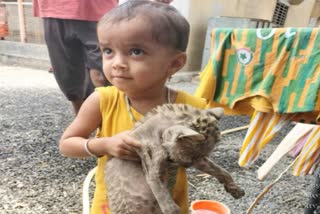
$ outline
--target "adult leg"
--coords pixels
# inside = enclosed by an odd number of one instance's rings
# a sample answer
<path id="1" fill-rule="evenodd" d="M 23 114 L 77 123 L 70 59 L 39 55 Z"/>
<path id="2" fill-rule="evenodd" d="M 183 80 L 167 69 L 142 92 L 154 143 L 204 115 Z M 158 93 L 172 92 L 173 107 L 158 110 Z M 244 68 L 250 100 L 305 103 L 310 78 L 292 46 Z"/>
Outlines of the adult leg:
<path id="1" fill-rule="evenodd" d="M 79 111 L 83 102 L 85 101 L 83 100 L 78 99 L 78 100 L 71 101 L 73 108 L 75 114 L 77 114 Z"/>
<path id="2" fill-rule="evenodd" d="M 90 77 L 92 82 L 95 87 L 102 87 L 107 85 L 111 85 L 109 83 L 102 72 L 100 70 L 94 69 L 89 69 Z"/>
<path id="3" fill-rule="evenodd" d="M 84 49 L 84 53 L 86 60 L 86 64 L 88 68 L 92 82 L 95 87 L 100 87 L 110 85 L 103 73 L 102 66 L 102 55 L 97 38 L 96 29 L 96 27 L 97 23 L 92 21 L 88 21 L 86 22 L 79 22 L 78 28 L 77 30 L 79 39 L 83 44 Z"/>
<path id="4" fill-rule="evenodd" d="M 53 70 L 53 73 L 60 88 L 69 101 L 71 101 L 74 109 L 74 112 L 77 113 L 83 101 L 93 90 L 93 86 L 90 80 L 88 73 L 86 72 L 82 46 L 80 41 L 74 36 L 74 29 L 73 20 L 68 20 L 45 18 L 44 20 L 45 38 Z"/>

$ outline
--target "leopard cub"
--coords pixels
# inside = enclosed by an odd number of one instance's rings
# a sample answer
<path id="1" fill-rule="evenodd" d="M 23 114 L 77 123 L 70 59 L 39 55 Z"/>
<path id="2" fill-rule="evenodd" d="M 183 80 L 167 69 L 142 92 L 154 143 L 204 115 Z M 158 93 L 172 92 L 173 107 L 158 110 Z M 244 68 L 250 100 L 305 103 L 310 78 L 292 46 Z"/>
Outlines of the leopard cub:
<path id="1" fill-rule="evenodd" d="M 107 187 L 109 206 L 113 214 L 147 214 L 151 213 L 160 214 L 176 214 L 180 213 L 180 207 L 174 202 L 170 193 L 175 183 L 175 177 L 178 167 L 194 167 L 217 178 L 220 182 L 224 184 L 225 190 L 231 194 L 234 198 L 239 198 L 243 196 L 244 192 L 233 180 L 230 174 L 225 170 L 207 158 L 221 138 L 218 126 L 218 120 L 223 114 L 223 108 L 217 108 L 202 110 L 183 104 L 166 104 L 156 108 L 146 115 L 141 121 L 137 122 L 132 131 L 132 135 L 137 141 L 141 143 L 141 148 L 136 150 L 142 162 L 123 160 L 116 158 L 110 158 L 107 162 L 105 168 L 105 180 Z"/>

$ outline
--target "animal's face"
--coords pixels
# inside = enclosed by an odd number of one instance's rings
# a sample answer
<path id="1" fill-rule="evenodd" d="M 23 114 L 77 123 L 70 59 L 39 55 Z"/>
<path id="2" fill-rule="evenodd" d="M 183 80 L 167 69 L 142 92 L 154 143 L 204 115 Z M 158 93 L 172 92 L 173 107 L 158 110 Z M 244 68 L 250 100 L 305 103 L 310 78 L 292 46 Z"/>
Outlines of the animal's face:
<path id="1" fill-rule="evenodd" d="M 180 124 L 174 125 L 167 128 L 163 133 L 163 145 L 169 153 L 169 158 L 173 161 L 182 165 L 187 166 L 193 165 L 191 164 L 200 158 L 207 156 L 217 144 L 220 140 L 220 132 L 217 124 L 218 120 L 223 114 L 223 110 L 215 108 L 215 109 L 204 110 L 200 111 L 200 114 L 194 116 L 192 121 L 186 121 Z"/>

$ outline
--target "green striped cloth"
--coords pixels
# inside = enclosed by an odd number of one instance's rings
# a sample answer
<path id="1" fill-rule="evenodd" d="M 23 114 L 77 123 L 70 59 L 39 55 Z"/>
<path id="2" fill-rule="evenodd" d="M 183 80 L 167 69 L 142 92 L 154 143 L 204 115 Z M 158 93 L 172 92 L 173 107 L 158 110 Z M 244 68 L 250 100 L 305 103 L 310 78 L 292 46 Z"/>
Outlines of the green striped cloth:
<path id="1" fill-rule="evenodd" d="M 311 123 L 320 123 L 319 113 L 320 111 L 320 34 L 318 28 L 286 28 L 240 29 L 221 28 L 212 30 L 211 51 L 211 56 L 208 64 L 201 74 L 201 82 L 197 91 L 196 95 L 204 97 L 227 108 L 246 111 L 246 104 L 255 110 L 264 111 L 263 109 L 268 109 L 282 114 L 291 113 L 303 113 L 310 112 L 314 115 Z"/>

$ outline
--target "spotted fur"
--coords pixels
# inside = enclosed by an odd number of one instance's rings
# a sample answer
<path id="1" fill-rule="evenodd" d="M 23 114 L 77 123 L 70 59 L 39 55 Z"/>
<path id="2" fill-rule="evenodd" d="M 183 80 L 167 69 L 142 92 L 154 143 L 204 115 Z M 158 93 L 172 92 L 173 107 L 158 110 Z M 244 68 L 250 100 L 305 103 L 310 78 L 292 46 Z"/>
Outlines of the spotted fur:
<path id="1" fill-rule="evenodd" d="M 137 152 L 141 159 L 141 163 L 113 158 L 108 161 L 105 168 L 105 179 L 108 190 L 108 198 L 110 208 L 113 214 L 147 214 L 151 213 L 158 214 L 176 214 L 180 213 L 180 209 L 173 200 L 170 193 L 175 182 L 176 171 L 179 166 L 188 167 L 194 167 L 215 177 L 223 184 L 225 188 L 233 197 L 238 198 L 242 197 L 245 193 L 234 182 L 229 173 L 207 158 L 220 140 L 221 136 L 218 126 L 218 121 L 224 112 L 221 108 L 217 108 L 205 110 L 201 110 L 185 104 L 166 104 L 156 108 L 146 115 L 141 121 L 137 122 L 133 129 L 132 136 L 141 143 L 141 148 Z"/>

